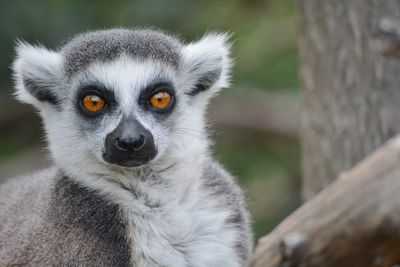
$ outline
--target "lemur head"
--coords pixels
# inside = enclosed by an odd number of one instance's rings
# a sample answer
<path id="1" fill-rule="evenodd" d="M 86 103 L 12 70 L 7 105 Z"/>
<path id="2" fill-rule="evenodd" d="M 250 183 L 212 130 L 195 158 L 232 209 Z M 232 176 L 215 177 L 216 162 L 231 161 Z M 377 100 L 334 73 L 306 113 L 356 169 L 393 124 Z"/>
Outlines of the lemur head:
<path id="1" fill-rule="evenodd" d="M 17 56 L 13 67 L 18 99 L 24 102 L 32 104 L 39 110 L 43 118 L 51 152 L 57 164 L 78 167 L 88 166 L 88 160 L 93 165 L 108 168 L 131 168 L 154 164 L 158 162 L 186 156 L 195 153 L 203 153 L 207 143 L 205 130 L 204 115 L 208 101 L 219 89 L 228 85 L 230 65 L 229 46 L 226 34 L 208 34 L 197 42 L 186 44 L 171 36 L 161 32 L 149 30 L 114 29 L 86 33 L 77 36 L 58 51 L 51 51 L 42 47 L 19 43 L 17 49 Z"/>

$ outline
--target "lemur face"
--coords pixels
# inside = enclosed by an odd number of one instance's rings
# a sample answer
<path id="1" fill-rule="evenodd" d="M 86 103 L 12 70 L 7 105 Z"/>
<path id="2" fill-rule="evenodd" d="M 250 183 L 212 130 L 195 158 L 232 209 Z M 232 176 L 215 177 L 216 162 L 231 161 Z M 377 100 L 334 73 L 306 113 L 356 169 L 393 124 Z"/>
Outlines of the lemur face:
<path id="1" fill-rule="evenodd" d="M 206 36 L 198 42 L 185 45 L 175 38 L 160 32 L 145 30 L 127 30 L 119 29 L 87 33 L 77 36 L 57 52 L 24 44 L 19 44 L 14 69 L 18 98 L 37 107 L 41 112 L 48 137 L 50 149 L 57 163 L 80 166 L 88 162 L 112 168 L 131 168 L 155 163 L 184 154 L 185 150 L 205 140 L 204 111 L 209 99 L 222 87 L 227 86 L 230 66 L 229 49 L 226 35 L 211 34 Z"/>
<path id="2" fill-rule="evenodd" d="M 154 159 L 163 155 L 168 147 L 172 132 L 180 127 L 178 123 L 180 110 L 187 108 L 188 96 L 181 92 L 182 82 L 178 72 L 164 63 L 153 60 L 137 61 L 125 55 L 121 56 L 110 62 L 95 63 L 73 78 L 72 86 L 74 91 L 69 98 L 72 103 L 67 103 L 73 111 L 72 118 L 81 135 L 92 148 L 92 153 L 99 159 L 111 164 L 129 167 L 135 167 L 145 164 Z"/>

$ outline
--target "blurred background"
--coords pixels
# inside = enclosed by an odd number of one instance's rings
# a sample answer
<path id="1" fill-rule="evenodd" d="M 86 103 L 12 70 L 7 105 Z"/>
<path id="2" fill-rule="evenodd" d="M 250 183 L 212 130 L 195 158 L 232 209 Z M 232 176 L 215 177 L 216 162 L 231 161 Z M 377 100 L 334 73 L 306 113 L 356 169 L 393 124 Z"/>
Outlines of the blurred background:
<path id="1" fill-rule="evenodd" d="M 268 232 L 300 204 L 300 166 L 298 133 L 299 119 L 298 61 L 296 43 L 296 30 L 297 18 L 296 1 L 290 0 L 191 0 L 152 0 L 79 1 L 75 0 L 42 0 L 38 1 L 18 0 L 10 1 L 0 0 L 0 182 L 13 176 L 23 174 L 50 164 L 46 150 L 39 118 L 34 110 L 29 106 L 18 103 L 12 98 L 12 82 L 10 69 L 16 40 L 21 39 L 31 43 L 41 43 L 52 49 L 56 49 L 75 34 L 82 31 L 115 27 L 154 26 L 178 34 L 187 41 L 195 40 L 210 30 L 233 32 L 233 55 L 235 62 L 232 88 L 226 90 L 211 104 L 209 116 L 214 126 L 213 134 L 216 140 L 214 147 L 215 155 L 237 178 L 246 191 L 253 220 L 256 239 Z"/>

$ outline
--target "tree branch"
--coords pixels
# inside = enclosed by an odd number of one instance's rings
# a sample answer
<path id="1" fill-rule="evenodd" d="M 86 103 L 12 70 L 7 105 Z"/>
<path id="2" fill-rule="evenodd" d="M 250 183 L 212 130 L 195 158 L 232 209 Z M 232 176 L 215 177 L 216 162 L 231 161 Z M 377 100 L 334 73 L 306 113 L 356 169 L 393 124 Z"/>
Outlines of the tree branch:
<path id="1" fill-rule="evenodd" d="M 246 94 L 240 93 L 228 95 L 224 95 L 219 98 L 211 105 L 210 116 L 209 116 L 218 127 L 239 128 L 258 131 L 268 134 L 293 138 L 297 138 L 299 129 L 300 119 L 300 99 L 298 95 L 291 94 L 275 93 L 265 91 L 247 90 Z"/>
<path id="2" fill-rule="evenodd" d="M 260 239 L 253 258 L 251 267 L 304 266 L 311 267 L 316 266 L 333 267 L 342 266 L 360 267 L 373 266 L 394 266 L 400 262 L 400 134 L 349 171 L 343 174 L 332 184 L 288 217 L 268 235 Z"/>

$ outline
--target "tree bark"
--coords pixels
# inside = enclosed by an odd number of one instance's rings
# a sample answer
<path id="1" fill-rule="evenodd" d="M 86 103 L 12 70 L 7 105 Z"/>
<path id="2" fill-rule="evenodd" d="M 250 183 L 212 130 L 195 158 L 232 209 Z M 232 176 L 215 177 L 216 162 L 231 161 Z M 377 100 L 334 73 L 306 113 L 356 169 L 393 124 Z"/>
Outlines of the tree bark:
<path id="1" fill-rule="evenodd" d="M 311 267 L 366 267 L 370 266 L 391 267 L 400 265 L 400 193 L 400 135 L 339 178 L 335 182 L 312 199 L 287 218 L 271 233 L 260 240 L 253 258 L 252 267 L 306 266 Z"/>
<path id="2" fill-rule="evenodd" d="M 300 0 L 300 35 L 301 79 L 304 97 L 301 134 L 303 154 L 303 170 L 304 176 L 302 192 L 304 199 L 310 198 L 329 184 L 343 171 L 349 169 L 394 135 L 400 131 L 400 63 L 378 44 L 391 34 L 381 34 L 384 19 L 400 19 L 400 0 L 333 0 L 329 1 L 313 0 Z"/>

